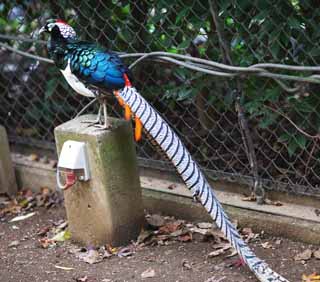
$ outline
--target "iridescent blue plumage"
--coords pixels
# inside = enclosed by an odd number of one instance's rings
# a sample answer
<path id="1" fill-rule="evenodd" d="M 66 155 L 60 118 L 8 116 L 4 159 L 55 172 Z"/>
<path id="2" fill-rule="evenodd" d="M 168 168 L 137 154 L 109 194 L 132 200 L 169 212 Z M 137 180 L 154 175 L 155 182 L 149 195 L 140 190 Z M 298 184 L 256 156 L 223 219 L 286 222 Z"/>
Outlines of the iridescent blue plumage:
<path id="1" fill-rule="evenodd" d="M 48 50 L 50 56 L 61 70 L 65 70 L 69 61 L 70 63 L 71 72 L 81 81 L 86 84 L 90 84 L 107 90 L 117 90 L 125 86 L 124 74 L 130 75 L 127 67 L 123 63 L 116 53 L 108 51 L 94 43 L 78 40 L 75 33 L 70 32 L 67 34 L 63 34 L 63 28 L 72 28 L 65 24 L 54 23 L 47 23 L 46 28 L 51 34 L 51 40 L 48 41 Z M 50 28 L 50 24 L 52 24 L 51 30 Z"/>
<path id="2" fill-rule="evenodd" d="M 116 95 L 116 91 L 126 86 L 131 85 L 130 81 L 131 79 L 128 68 L 124 65 L 116 53 L 108 51 L 94 43 L 87 42 L 78 40 L 76 33 L 72 27 L 62 20 L 48 20 L 47 23 L 39 32 L 48 32 L 51 36 L 47 44 L 48 51 L 50 56 L 62 73 L 69 85 L 78 93 L 87 97 L 98 97 L 103 107 L 104 122 L 103 129 L 108 128 L 107 119 L 107 115 L 106 100 L 100 90 L 105 90 L 112 92 Z M 101 123 L 101 108 L 100 106 L 97 122 Z"/>
<path id="3" fill-rule="evenodd" d="M 81 81 L 108 90 L 116 90 L 124 87 L 125 85 L 124 74 L 128 74 L 128 69 L 122 62 L 118 55 L 92 43 L 77 41 L 66 43 L 65 49 L 64 64 L 67 64 L 69 60 L 72 73 L 76 75 Z"/>

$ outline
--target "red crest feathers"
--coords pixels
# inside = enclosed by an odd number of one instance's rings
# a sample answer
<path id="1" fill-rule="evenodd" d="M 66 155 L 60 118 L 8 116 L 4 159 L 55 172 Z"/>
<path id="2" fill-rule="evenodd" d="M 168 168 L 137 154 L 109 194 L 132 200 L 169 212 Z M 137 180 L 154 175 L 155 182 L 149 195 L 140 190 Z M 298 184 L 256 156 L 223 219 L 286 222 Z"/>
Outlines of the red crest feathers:
<path id="1" fill-rule="evenodd" d="M 59 23 L 67 24 L 64 20 L 60 19 L 57 19 L 56 22 Z"/>

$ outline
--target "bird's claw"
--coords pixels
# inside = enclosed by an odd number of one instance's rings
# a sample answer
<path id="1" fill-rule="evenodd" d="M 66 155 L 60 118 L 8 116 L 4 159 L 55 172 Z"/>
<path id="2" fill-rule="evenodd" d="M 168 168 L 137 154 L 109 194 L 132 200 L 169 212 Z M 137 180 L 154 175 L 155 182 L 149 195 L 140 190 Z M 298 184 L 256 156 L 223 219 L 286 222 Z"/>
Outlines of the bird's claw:
<path id="1" fill-rule="evenodd" d="M 109 124 L 95 124 L 97 125 L 92 125 L 94 126 L 96 130 L 108 130 L 112 129 L 112 126 Z"/>
<path id="2" fill-rule="evenodd" d="M 81 123 L 86 124 L 88 124 L 87 127 L 98 126 L 102 126 L 102 121 L 100 120 L 85 120 L 81 121 Z"/>

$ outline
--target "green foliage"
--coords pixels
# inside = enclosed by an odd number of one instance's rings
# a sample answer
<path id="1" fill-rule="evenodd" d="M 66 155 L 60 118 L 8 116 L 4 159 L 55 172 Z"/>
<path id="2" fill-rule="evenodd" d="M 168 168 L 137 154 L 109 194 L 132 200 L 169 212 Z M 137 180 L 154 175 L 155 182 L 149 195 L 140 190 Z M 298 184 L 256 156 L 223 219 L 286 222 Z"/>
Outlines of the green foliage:
<path id="1" fill-rule="evenodd" d="M 164 51 L 183 54 L 189 51 L 192 55 L 223 62 L 216 30 L 207 0 L 181 0 L 177 1 L 161 0 L 140 1 L 116 0 L 109 1 L 93 0 L 83 0 L 31 1 L 23 0 L 17 5 L 15 1 L 8 1 L 0 5 L 0 33 L 32 35 L 32 32 L 44 23 L 44 18 L 57 17 L 67 19 L 82 35 L 83 39 L 97 41 L 101 44 L 115 50 L 127 52 L 135 52 Z M 235 65 L 246 66 L 256 63 L 269 62 L 292 64 L 316 65 L 320 58 L 320 49 L 318 45 L 320 37 L 320 13 L 316 12 L 317 2 L 313 0 L 294 0 L 284 1 L 218 0 L 218 14 L 225 38 Z M 276 83 L 258 78 L 250 78 L 250 80 L 242 80 L 245 95 L 243 103 L 248 116 L 257 121 L 258 128 L 276 128 L 282 117 L 264 106 L 271 105 L 283 112 L 304 130 L 314 132 L 319 130 L 320 122 L 319 98 L 312 94 L 305 96 L 301 92 L 298 98 L 294 95 L 285 93 Z M 225 81 L 180 68 L 163 65 L 146 65 L 136 68 L 137 82 L 146 87 L 152 95 L 170 100 L 170 107 L 174 108 L 177 102 L 188 103 L 205 88 L 211 93 L 207 101 L 222 112 L 233 111 L 234 98 L 230 90 L 225 87 Z M 58 72 L 52 72 L 49 67 L 44 96 L 48 101 L 48 107 L 53 107 L 50 103 L 56 99 L 57 90 L 67 93 L 68 88 Z M 290 155 L 307 144 L 307 140 L 288 124 L 292 132 L 286 140 L 278 141 L 288 145 L 288 151 Z M 8 15 L 18 6 L 25 12 L 24 20 L 9 19 Z M 195 47 L 192 42 L 199 34 L 208 37 L 204 43 Z M 46 55 L 43 46 L 36 46 L 38 54 Z M 19 43 L 17 47 L 26 50 L 31 45 Z M 32 120 L 38 113 L 31 113 Z M 313 94 L 320 90 L 315 88 Z M 312 125 L 307 120 L 313 120 Z M 232 88 L 233 84 L 228 81 Z"/>

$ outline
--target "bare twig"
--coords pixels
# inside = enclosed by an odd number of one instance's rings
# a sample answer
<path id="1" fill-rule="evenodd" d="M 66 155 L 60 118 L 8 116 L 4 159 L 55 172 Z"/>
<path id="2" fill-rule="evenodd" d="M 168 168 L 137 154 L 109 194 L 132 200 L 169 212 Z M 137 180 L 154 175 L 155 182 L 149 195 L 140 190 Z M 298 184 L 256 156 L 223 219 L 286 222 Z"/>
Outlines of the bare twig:
<path id="1" fill-rule="evenodd" d="M 9 40 L 19 41 L 33 43 L 37 43 L 42 44 L 44 45 L 48 43 L 46 41 L 32 38 L 17 36 L 12 35 L 0 34 L 0 39 Z"/>
<path id="2" fill-rule="evenodd" d="M 218 10 L 217 4 L 215 0 L 209 0 L 209 3 L 210 11 L 213 21 L 215 25 L 215 29 L 217 33 L 219 41 L 220 48 L 222 51 L 224 62 L 229 64 L 232 65 L 233 65 L 232 60 L 230 56 L 230 51 L 227 44 L 224 39 L 224 37 L 220 28 L 220 24 L 218 16 L 216 11 Z"/>
<path id="3" fill-rule="evenodd" d="M 269 68 L 286 70 L 295 71 L 319 71 L 320 69 L 320 67 L 318 66 L 298 66 L 279 64 L 266 63 L 263 63 L 259 64 L 255 64 L 249 67 L 256 68 L 262 68 L 264 69 Z"/>
<path id="4" fill-rule="evenodd" d="M 6 44 L 0 42 L 0 47 L 2 47 L 6 49 L 16 53 L 23 56 L 40 61 L 53 64 L 54 63 L 53 60 L 48 59 L 46 58 L 31 54 L 27 52 L 21 51 L 17 49 Z"/>
<path id="5" fill-rule="evenodd" d="M 258 166 L 255 152 L 254 145 L 249 128 L 247 119 L 246 119 L 243 107 L 241 103 L 241 99 L 243 94 L 242 88 L 242 84 L 238 78 L 236 81 L 237 86 L 237 90 L 235 104 L 236 110 L 238 113 L 238 119 L 240 127 L 240 130 L 245 148 L 246 153 L 249 161 L 253 176 L 254 180 L 252 191 L 253 191 L 256 197 L 258 205 L 264 203 L 265 192 L 261 185 L 259 176 L 258 171 Z M 223 50 L 224 61 L 233 66 L 233 63 L 230 55 L 230 51 L 227 44 L 220 27 L 219 19 L 217 13 L 218 8 L 216 0 L 209 0 L 210 11 L 214 22 L 219 40 L 220 45 Z"/>
<path id="6" fill-rule="evenodd" d="M 276 113 L 280 115 L 290 122 L 296 129 L 298 131 L 305 136 L 311 139 L 315 139 L 320 140 L 320 133 L 316 134 L 317 135 L 312 135 L 306 132 L 302 129 L 288 117 L 288 116 L 281 112 L 275 109 L 274 108 L 267 105 L 264 105 L 264 107 L 265 107 Z"/>
<path id="7" fill-rule="evenodd" d="M 165 52 L 152 52 L 150 53 L 139 53 L 125 54 L 121 53 L 118 55 L 122 58 L 126 58 L 143 57 L 131 66 L 132 68 L 138 63 L 149 57 L 155 57 L 155 60 L 160 60 L 169 62 L 186 67 L 193 70 L 198 71 L 217 76 L 232 77 L 252 75 L 274 79 L 278 84 L 280 80 L 284 80 L 320 84 L 320 77 L 316 75 L 305 77 L 272 73 L 260 68 L 246 67 L 237 67 L 203 59 L 193 57 Z M 8 44 L 0 43 L 0 47 L 6 48 L 8 50 L 33 59 L 48 63 L 53 63 L 53 61 L 49 59 L 18 50 L 17 48 L 9 46 Z M 285 91 L 294 92 L 295 88 L 289 88 L 282 83 L 280 85 Z M 224 72 L 219 70 L 214 70 L 210 67 L 226 70 Z M 314 70 L 320 72 L 320 68 Z M 194 62 L 198 64 L 190 63 Z"/>
<path id="8" fill-rule="evenodd" d="M 313 143 L 313 145 L 311 151 L 310 150 L 309 156 L 305 165 L 305 174 L 307 177 L 307 173 L 308 174 L 310 170 L 310 166 L 309 165 L 311 161 L 311 159 L 313 155 L 317 145 L 317 141 L 319 140 L 320 140 L 320 139 L 316 140 Z"/>

